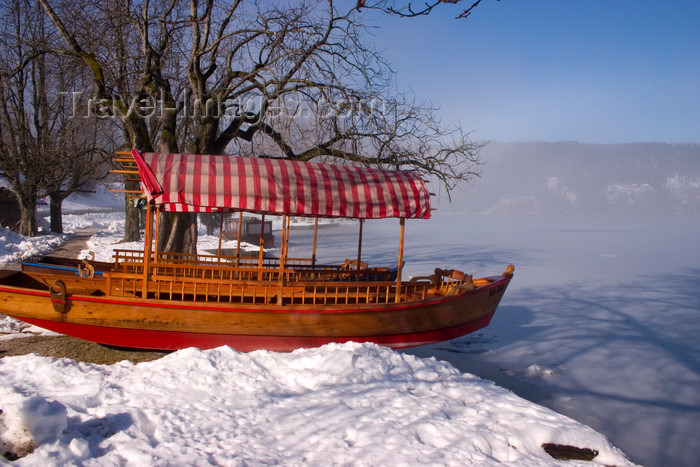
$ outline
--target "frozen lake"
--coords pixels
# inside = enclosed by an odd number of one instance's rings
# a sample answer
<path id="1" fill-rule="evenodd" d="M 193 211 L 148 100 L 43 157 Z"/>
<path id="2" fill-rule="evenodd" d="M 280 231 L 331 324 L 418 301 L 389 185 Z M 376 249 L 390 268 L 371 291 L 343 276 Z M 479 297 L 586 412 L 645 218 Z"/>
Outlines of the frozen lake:
<path id="1" fill-rule="evenodd" d="M 461 370 L 489 379 L 519 395 L 574 418 L 605 434 L 635 461 L 648 466 L 695 465 L 700 457 L 700 439 L 696 436 L 700 412 L 700 344 L 697 338 L 700 327 L 700 220 L 672 218 L 637 219 L 625 218 L 501 218 L 439 214 L 431 221 L 408 221 L 406 231 L 406 275 L 426 275 L 435 267 L 454 268 L 478 275 L 500 274 L 510 262 L 516 266 L 515 277 L 490 326 L 476 334 L 442 344 L 406 350 L 409 354 L 446 360 Z M 372 221 L 364 224 L 362 258 L 374 264 L 397 264 L 399 221 Z M 340 261 L 356 248 L 358 223 L 321 230 L 318 255 L 321 260 Z M 293 231 L 291 238 L 292 248 L 309 249 L 311 232 Z"/>

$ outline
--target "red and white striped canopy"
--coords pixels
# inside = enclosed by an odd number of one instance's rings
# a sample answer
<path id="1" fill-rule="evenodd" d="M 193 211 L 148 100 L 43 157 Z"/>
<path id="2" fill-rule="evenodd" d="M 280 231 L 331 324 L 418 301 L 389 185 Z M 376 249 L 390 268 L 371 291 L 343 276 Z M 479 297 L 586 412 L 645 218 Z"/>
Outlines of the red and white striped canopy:
<path id="1" fill-rule="evenodd" d="M 281 215 L 363 218 L 401 217 L 406 218 L 430 218 L 430 196 L 424 181 L 415 172 L 388 171 L 348 166 L 270 159 L 227 156 L 180 154 L 141 153 L 134 150 L 132 154 L 137 164 L 144 191 L 149 201 L 166 211 L 185 212 L 216 212 L 245 211 Z"/>

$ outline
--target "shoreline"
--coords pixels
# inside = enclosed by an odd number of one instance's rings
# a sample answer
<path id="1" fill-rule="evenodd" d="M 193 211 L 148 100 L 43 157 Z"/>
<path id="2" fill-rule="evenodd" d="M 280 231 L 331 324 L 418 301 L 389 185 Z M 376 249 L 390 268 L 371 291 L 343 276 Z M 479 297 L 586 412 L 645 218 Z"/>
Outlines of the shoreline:
<path id="1" fill-rule="evenodd" d="M 165 351 L 153 351 L 115 348 L 63 335 L 44 336 L 40 335 L 27 335 L 10 339 L 0 340 L 0 358 L 33 354 L 50 358 L 66 358 L 80 362 L 111 365 L 121 361 L 127 360 L 134 363 L 156 360 L 170 353 Z"/>

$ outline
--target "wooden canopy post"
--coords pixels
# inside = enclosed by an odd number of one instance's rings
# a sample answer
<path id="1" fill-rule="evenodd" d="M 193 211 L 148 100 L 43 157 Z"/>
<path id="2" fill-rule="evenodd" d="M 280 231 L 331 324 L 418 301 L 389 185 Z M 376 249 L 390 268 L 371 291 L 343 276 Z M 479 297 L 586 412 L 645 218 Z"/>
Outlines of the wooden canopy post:
<path id="1" fill-rule="evenodd" d="M 286 234 L 285 239 L 285 261 L 288 256 L 289 246 L 289 242 L 291 230 L 291 216 L 287 216 Z"/>
<path id="2" fill-rule="evenodd" d="M 219 262 L 221 261 L 220 256 L 221 258 L 222 245 L 223 227 L 224 215 L 223 210 L 220 214 L 220 225 L 218 243 L 217 255 L 219 258 Z"/>
<path id="3" fill-rule="evenodd" d="M 400 220 L 400 230 L 399 247 L 398 262 L 397 273 L 396 294 L 395 299 L 396 303 L 400 302 L 401 292 L 401 281 L 403 265 L 403 252 L 404 242 L 405 222 L 405 218 L 401 217 Z"/>
<path id="4" fill-rule="evenodd" d="M 159 262 L 158 249 L 159 234 L 159 230 L 160 214 L 157 206 L 154 206 L 154 214 L 153 212 L 154 220 L 154 231 L 153 254 L 154 262 L 157 263 Z M 157 268 L 154 273 L 157 274 Z"/>
<path id="5" fill-rule="evenodd" d="M 150 271 L 150 267 L 152 247 L 152 235 L 153 221 L 152 206 L 148 203 L 146 206 L 146 219 L 144 245 L 144 256 L 142 276 L 142 298 L 147 298 L 148 290 L 148 282 Z"/>
<path id="6" fill-rule="evenodd" d="M 360 218 L 359 221 L 360 221 L 359 232 L 358 246 L 357 261 L 357 265 L 356 270 L 358 271 L 360 270 L 361 258 L 362 241 L 363 233 L 363 229 L 364 219 Z"/>
<path id="7" fill-rule="evenodd" d="M 314 229 L 313 241 L 312 252 L 312 258 L 311 256 L 312 262 L 312 267 L 314 267 L 316 263 L 316 252 L 317 238 L 318 228 L 319 218 L 317 217 L 315 218 Z"/>
<path id="8" fill-rule="evenodd" d="M 239 211 L 238 225 L 237 232 L 237 236 L 236 259 L 236 267 L 240 267 L 240 249 L 241 245 L 242 225 L 243 211 Z"/>
<path id="9" fill-rule="evenodd" d="M 258 266 L 259 270 L 258 275 L 258 280 L 262 280 L 263 256 L 264 258 L 264 233 L 265 215 L 263 212 L 260 222 L 260 231 L 259 244 L 260 250 L 259 248 Z"/>
<path id="10" fill-rule="evenodd" d="M 282 235 L 280 247 L 280 263 L 278 276 L 279 286 L 279 291 L 277 299 L 277 304 L 280 305 L 282 304 L 282 296 L 284 281 L 283 273 L 288 252 L 287 248 L 288 248 L 287 240 L 289 233 L 289 218 L 287 215 L 283 215 L 282 220 Z"/>

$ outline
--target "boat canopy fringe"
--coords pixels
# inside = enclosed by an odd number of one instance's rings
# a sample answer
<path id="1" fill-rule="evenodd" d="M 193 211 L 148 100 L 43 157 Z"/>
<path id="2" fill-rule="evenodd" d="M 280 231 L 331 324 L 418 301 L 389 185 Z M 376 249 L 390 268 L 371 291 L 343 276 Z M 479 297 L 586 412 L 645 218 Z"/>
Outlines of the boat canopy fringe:
<path id="1" fill-rule="evenodd" d="M 132 151 L 147 200 L 164 211 L 181 212 L 223 212 L 246 211 L 266 214 L 317 217 L 336 217 L 370 219 L 394 217 L 399 218 L 431 218 L 430 194 L 423 179 L 416 172 L 378 170 L 369 168 L 263 158 L 207 155 L 145 153 Z"/>

